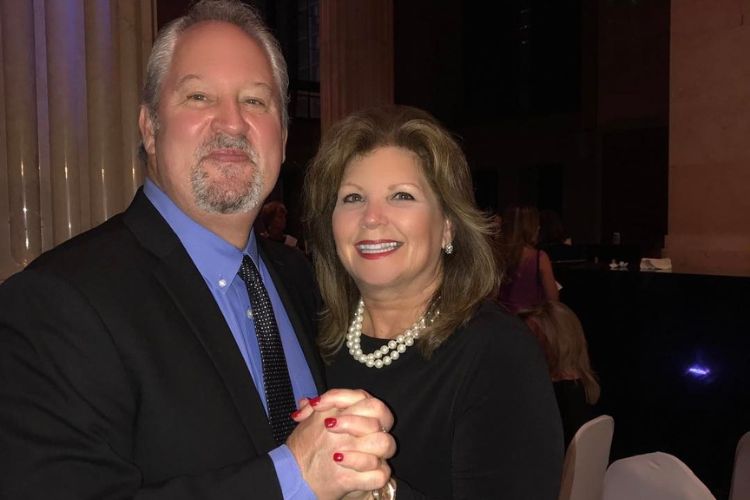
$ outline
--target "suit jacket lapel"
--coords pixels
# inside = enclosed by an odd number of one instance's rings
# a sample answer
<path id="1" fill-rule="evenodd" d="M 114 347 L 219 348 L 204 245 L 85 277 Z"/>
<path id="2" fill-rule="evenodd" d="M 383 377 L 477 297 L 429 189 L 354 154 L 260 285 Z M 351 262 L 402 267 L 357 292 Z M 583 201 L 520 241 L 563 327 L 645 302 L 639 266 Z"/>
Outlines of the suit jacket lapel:
<path id="1" fill-rule="evenodd" d="M 170 295 L 206 351 L 227 388 L 245 427 L 260 454 L 276 447 L 262 402 L 233 337 L 220 310 L 200 274 L 179 240 L 166 222 L 140 190 L 125 215 L 124 220 L 145 247 L 160 258 L 161 263 L 153 271 L 156 278 Z"/>

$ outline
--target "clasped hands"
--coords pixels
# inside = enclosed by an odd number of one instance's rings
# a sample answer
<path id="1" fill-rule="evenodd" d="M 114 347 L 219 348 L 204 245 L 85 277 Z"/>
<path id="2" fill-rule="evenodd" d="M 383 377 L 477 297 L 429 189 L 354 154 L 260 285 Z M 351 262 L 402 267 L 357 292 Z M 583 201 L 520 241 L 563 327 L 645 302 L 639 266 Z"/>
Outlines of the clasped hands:
<path id="1" fill-rule="evenodd" d="M 286 442 L 300 467 L 304 479 L 319 499 L 358 498 L 371 498 L 371 491 L 380 489 L 388 482 L 391 472 L 386 460 L 396 452 L 395 440 L 388 432 L 393 424 L 393 416 L 385 404 L 362 390 L 333 389 L 316 398 L 301 400 L 300 409 L 291 416 L 299 423 Z"/>

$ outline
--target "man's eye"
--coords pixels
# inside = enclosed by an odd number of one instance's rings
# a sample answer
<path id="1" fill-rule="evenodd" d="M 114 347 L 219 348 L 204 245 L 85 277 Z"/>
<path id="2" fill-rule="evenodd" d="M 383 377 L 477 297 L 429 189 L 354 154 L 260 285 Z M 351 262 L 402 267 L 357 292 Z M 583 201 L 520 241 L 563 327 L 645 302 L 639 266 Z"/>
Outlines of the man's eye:
<path id="1" fill-rule="evenodd" d="M 247 98 L 246 100 L 245 98 L 245 103 L 256 107 L 266 107 L 266 103 L 263 99 L 255 98 Z"/>
<path id="2" fill-rule="evenodd" d="M 414 198 L 410 193 L 404 192 L 398 192 L 393 195 L 393 199 L 396 200 L 414 200 Z"/>
<path id="3" fill-rule="evenodd" d="M 356 193 L 350 193 L 352 194 L 345 195 L 341 200 L 345 203 L 352 203 L 362 201 L 362 197 L 360 194 Z"/>
<path id="4" fill-rule="evenodd" d="M 192 93 L 194 94 L 189 94 L 187 97 L 188 100 L 193 101 L 206 101 L 208 97 L 204 94 L 198 93 Z"/>

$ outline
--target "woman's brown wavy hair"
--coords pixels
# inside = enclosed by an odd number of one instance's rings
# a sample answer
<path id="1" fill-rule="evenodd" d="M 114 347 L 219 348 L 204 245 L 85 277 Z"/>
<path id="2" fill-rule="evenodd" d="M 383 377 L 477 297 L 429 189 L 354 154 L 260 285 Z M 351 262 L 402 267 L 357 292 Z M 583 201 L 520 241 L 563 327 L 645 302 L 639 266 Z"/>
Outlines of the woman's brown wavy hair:
<path id="1" fill-rule="evenodd" d="M 304 193 L 304 218 L 315 270 L 326 307 L 322 314 L 318 343 L 325 359 L 329 359 L 341 348 L 360 293 L 337 256 L 332 227 L 332 214 L 336 203 L 338 190 L 346 168 L 354 160 L 367 155 L 380 147 L 393 146 L 406 149 L 417 156 L 422 172 L 440 203 L 443 211 L 452 224 L 454 253 L 442 256 L 442 279 L 429 305 L 439 306 L 440 314 L 430 327 L 421 334 L 417 345 L 424 356 L 429 357 L 456 329 L 470 318 L 482 300 L 496 292 L 500 276 L 490 238 L 491 228 L 490 221 L 475 205 L 471 176 L 464 154 L 454 139 L 430 114 L 416 108 L 400 106 L 385 106 L 354 113 L 336 124 L 327 132 L 306 174 Z"/>

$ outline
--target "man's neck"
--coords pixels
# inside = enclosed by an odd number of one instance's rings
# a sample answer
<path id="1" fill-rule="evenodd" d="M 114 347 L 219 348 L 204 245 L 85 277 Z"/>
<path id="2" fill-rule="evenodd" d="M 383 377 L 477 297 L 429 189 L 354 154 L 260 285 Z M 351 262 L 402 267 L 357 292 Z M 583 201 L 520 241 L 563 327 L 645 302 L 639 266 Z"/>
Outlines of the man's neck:
<path id="1" fill-rule="evenodd" d="M 235 247 L 241 250 L 246 247 L 252 225 L 259 210 L 254 210 L 249 213 L 224 215 L 226 214 L 210 214 L 203 212 L 195 213 L 186 214 L 199 224 L 217 235 Z"/>
<path id="2" fill-rule="evenodd" d="M 152 175 L 148 175 L 148 180 L 152 183 L 185 215 L 201 226 L 215 234 L 233 246 L 241 250 L 246 247 L 252 226 L 260 210 L 260 206 L 246 213 L 228 214 L 210 213 L 202 210 L 192 203 L 169 196 L 159 183 Z"/>

